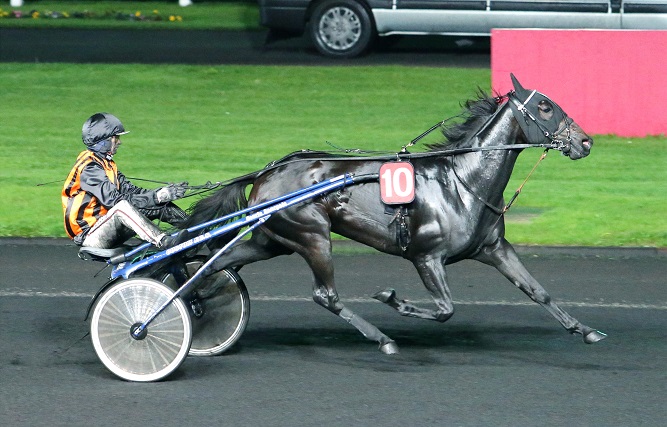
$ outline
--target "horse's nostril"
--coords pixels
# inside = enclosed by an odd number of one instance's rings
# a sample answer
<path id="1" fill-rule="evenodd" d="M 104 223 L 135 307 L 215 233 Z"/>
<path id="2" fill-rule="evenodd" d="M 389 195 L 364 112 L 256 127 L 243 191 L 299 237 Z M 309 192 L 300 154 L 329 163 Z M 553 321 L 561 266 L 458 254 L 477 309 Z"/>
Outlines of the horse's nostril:
<path id="1" fill-rule="evenodd" d="M 584 140 L 582 143 L 583 146 L 587 149 L 591 149 L 592 145 L 592 141 L 590 140 Z"/>

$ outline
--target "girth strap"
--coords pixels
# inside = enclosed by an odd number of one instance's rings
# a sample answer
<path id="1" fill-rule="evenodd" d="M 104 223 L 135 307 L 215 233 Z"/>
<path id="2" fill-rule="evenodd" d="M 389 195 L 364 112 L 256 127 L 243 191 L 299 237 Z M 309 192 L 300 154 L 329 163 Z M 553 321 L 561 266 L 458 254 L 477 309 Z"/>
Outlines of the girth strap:
<path id="1" fill-rule="evenodd" d="M 401 248 L 402 252 L 406 251 L 411 241 L 411 236 L 406 219 L 410 214 L 406 205 L 397 205 L 393 206 L 385 205 L 385 214 L 393 215 L 389 223 L 389 225 L 396 223 L 396 243 Z"/>

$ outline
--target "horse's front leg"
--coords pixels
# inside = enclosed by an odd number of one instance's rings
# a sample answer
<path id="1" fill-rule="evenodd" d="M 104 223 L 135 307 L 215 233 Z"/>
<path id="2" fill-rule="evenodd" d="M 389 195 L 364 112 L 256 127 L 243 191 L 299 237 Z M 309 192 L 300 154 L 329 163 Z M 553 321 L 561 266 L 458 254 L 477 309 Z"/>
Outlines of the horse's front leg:
<path id="1" fill-rule="evenodd" d="M 480 261 L 496 268 L 513 283 L 533 300 L 542 306 L 558 320 L 565 329 L 571 333 L 581 334 L 585 343 L 594 343 L 605 338 L 605 334 L 582 324 L 552 301 L 550 295 L 528 271 L 520 260 L 514 249 L 505 239 L 501 238 L 496 244 L 484 248 L 476 258 Z"/>
<path id="2" fill-rule="evenodd" d="M 413 263 L 419 274 L 422 281 L 434 300 L 438 310 L 427 309 L 421 308 L 398 298 L 393 289 L 387 289 L 376 293 L 373 297 L 397 310 L 401 315 L 443 322 L 449 319 L 454 314 L 454 309 L 451 298 L 451 294 L 447 284 L 446 270 L 442 258 L 438 256 L 430 256 L 413 260 Z"/>

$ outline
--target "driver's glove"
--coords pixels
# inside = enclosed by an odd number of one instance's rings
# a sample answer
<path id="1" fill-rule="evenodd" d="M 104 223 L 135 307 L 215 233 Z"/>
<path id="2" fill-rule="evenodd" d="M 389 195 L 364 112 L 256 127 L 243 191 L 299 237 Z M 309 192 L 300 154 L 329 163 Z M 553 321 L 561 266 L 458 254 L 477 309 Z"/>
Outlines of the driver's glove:
<path id="1" fill-rule="evenodd" d="M 160 204 L 179 199 L 183 197 L 188 187 L 188 182 L 182 182 L 180 183 L 173 183 L 161 188 L 155 191 L 155 195 L 156 201 Z"/>

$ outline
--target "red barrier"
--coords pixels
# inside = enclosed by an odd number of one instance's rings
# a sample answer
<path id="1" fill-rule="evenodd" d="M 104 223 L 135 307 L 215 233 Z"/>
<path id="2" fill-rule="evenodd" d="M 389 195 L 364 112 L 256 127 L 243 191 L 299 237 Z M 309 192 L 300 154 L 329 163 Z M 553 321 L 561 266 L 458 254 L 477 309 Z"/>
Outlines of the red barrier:
<path id="1" fill-rule="evenodd" d="M 589 134 L 614 134 L 625 137 L 667 134 L 667 31 L 597 30 L 507 30 L 492 30 L 491 51 L 492 89 L 500 93 L 507 93 L 512 87 L 509 74 L 513 73 L 525 88 L 536 89 L 552 99 Z"/>

